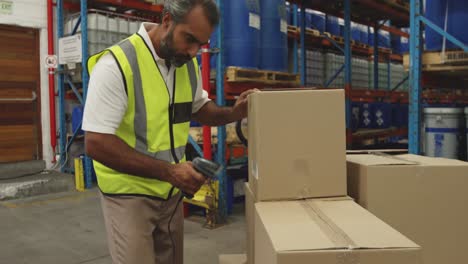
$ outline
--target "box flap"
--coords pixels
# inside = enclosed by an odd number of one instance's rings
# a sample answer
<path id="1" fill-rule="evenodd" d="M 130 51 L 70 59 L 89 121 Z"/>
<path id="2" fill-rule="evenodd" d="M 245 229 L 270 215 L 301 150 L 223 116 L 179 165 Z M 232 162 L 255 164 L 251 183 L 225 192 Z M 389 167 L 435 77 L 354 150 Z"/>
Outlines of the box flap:
<path id="1" fill-rule="evenodd" d="M 419 163 L 415 161 L 407 160 L 400 155 L 394 156 L 389 155 L 369 154 L 360 154 L 356 155 L 352 154 L 351 155 L 347 155 L 347 161 L 367 166 L 374 166 L 397 165 L 418 165 Z"/>
<path id="2" fill-rule="evenodd" d="M 300 251 L 346 249 L 357 249 L 364 248 L 368 249 L 407 248 L 418 248 L 418 246 L 377 218 L 349 199 L 339 201 L 335 200 L 310 199 L 300 201 L 256 203 L 256 209 L 261 221 L 266 229 L 273 246 L 277 252 L 288 251 Z"/>

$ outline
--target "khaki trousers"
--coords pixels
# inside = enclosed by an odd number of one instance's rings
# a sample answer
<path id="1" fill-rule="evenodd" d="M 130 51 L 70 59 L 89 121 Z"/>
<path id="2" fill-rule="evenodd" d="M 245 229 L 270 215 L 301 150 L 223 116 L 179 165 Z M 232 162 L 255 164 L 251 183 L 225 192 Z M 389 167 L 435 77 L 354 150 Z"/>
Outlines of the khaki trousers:
<path id="1" fill-rule="evenodd" d="M 109 196 L 101 193 L 101 201 L 107 234 L 108 245 L 113 264 L 183 264 L 183 204 L 178 205 L 181 195 L 180 193 L 167 201 L 152 199 L 147 197 L 129 196 Z M 168 227 L 170 219 L 176 207 L 176 211 L 170 223 L 170 233 Z"/>

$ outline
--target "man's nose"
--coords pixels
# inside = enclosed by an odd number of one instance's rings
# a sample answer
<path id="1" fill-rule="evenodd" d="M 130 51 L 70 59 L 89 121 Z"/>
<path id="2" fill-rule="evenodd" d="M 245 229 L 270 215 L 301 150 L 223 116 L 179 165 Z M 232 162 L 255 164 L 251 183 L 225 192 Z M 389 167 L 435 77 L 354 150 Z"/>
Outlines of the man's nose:
<path id="1" fill-rule="evenodd" d="M 191 45 L 188 51 L 189 54 L 192 58 L 196 56 L 200 48 L 200 45 L 198 44 L 194 44 L 192 45 Z"/>

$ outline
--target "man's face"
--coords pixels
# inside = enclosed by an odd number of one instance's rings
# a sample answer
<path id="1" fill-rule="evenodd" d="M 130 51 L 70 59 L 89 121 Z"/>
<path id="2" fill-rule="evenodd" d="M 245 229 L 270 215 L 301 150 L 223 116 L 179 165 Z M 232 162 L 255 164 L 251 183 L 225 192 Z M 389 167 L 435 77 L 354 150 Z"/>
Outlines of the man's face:
<path id="1" fill-rule="evenodd" d="M 160 43 L 160 52 L 163 59 L 168 60 L 176 67 L 180 67 L 195 57 L 201 46 L 207 43 L 209 39 L 213 29 L 205 15 L 201 7 L 197 6 L 190 11 L 183 23 L 175 24 L 171 17 L 167 14 L 163 19 L 163 23 L 166 28 L 167 26 L 167 33 Z"/>

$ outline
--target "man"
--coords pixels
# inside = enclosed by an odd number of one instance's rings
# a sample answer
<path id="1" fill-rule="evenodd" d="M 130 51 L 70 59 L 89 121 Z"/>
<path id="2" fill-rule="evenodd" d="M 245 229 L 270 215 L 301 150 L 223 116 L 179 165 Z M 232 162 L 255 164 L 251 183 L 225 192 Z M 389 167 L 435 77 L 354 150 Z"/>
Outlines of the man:
<path id="1" fill-rule="evenodd" d="M 108 237 L 109 250 L 114 264 L 148 264 L 183 263 L 183 221 L 182 206 L 178 206 L 183 193 L 194 194 L 205 181 L 204 176 L 195 171 L 191 163 L 185 161 L 185 147 L 187 143 L 190 119 L 196 120 L 206 125 L 218 126 L 241 119 L 247 116 L 247 95 L 254 91 L 244 92 L 232 108 L 220 107 L 210 101 L 201 86 L 201 78 L 195 56 L 201 46 L 207 42 L 219 19 L 219 12 L 213 0 L 172 0 L 165 3 L 161 24 L 143 23 L 138 33 L 102 52 L 91 57 L 88 63 L 88 69 L 91 74 L 82 128 L 86 131 L 86 153 L 93 159 L 99 187 L 101 191 L 101 200 Z"/>

